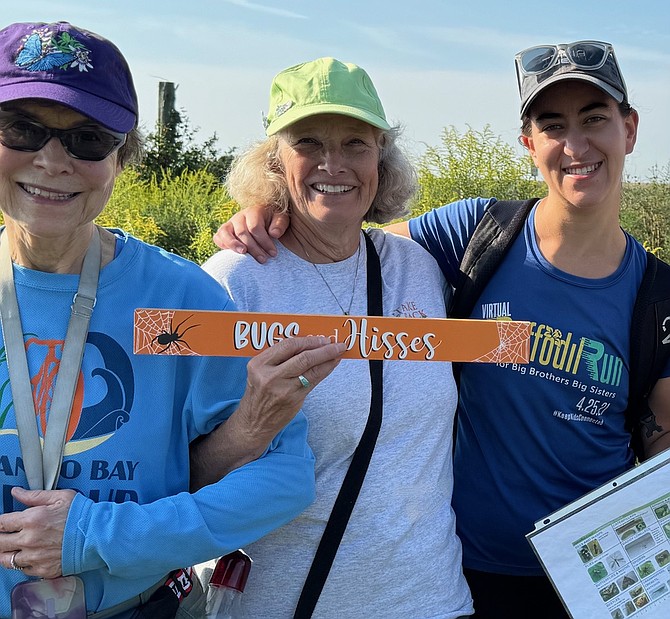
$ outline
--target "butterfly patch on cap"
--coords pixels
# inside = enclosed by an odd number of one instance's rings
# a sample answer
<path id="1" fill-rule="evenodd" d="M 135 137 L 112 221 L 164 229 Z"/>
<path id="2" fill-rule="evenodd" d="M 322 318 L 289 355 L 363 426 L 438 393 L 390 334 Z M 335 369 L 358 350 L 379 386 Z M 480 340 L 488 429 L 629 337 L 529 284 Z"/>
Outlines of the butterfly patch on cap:
<path id="1" fill-rule="evenodd" d="M 93 67 L 90 58 L 90 52 L 87 48 L 68 33 L 64 32 L 58 35 L 46 28 L 35 30 L 25 38 L 17 53 L 15 65 L 28 71 L 48 71 L 54 69 L 60 69 L 64 70 L 76 68 L 81 72 Z"/>
<path id="2" fill-rule="evenodd" d="M 294 102 L 290 100 L 278 106 L 275 109 L 275 117 L 278 117 L 282 115 L 292 107 L 294 103 Z"/>

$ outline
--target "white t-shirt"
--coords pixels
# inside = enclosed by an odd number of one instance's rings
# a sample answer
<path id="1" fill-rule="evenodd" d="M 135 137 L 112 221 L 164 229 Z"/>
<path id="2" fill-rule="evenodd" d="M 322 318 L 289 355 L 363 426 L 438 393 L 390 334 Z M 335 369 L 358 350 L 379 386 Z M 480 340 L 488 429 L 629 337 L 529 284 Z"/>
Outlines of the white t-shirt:
<path id="1" fill-rule="evenodd" d="M 384 361 L 383 423 L 365 481 L 313 616 L 317 618 L 352 617 L 378 618 L 405 617 L 414 619 L 455 618 L 472 613 L 471 597 L 461 570 L 461 545 L 456 535 L 451 500 L 453 482 L 452 459 L 452 428 L 457 395 L 450 362 Z M 316 456 L 317 501 L 293 521 L 244 549 L 254 561 L 242 602 L 249 617 L 291 618 L 314 555 L 350 462 L 368 418 L 371 392 L 368 361 L 344 359 L 332 374 L 308 395 L 303 410 L 309 421 L 309 442 Z M 341 314 L 353 296 L 351 315 L 367 315 L 365 242 L 362 234 L 360 253 L 338 263 L 316 265 L 328 286 L 313 266 L 277 242 L 278 256 L 262 266 L 247 256 L 228 251 L 217 252 L 203 267 L 226 288 L 240 310 L 286 313 Z M 369 232 L 379 253 L 382 267 L 384 315 L 400 317 L 445 317 L 445 282 L 433 258 L 415 242 L 373 228 Z"/>

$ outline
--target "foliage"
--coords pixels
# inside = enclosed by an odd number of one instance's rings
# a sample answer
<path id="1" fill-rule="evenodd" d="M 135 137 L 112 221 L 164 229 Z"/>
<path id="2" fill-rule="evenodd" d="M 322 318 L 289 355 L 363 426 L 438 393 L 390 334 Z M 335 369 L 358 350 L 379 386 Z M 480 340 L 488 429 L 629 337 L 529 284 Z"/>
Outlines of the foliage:
<path id="1" fill-rule="evenodd" d="M 187 142 L 180 142 L 181 154 L 166 155 L 162 162 L 182 163 L 153 169 L 158 159 L 154 159 L 139 169 L 126 169 L 118 178 L 110 201 L 96 222 L 102 225 L 121 228 L 146 242 L 158 245 L 200 264 L 217 250 L 211 236 L 238 208 L 208 164 L 198 169 L 196 162 L 208 159 L 203 153 L 212 153 L 214 141 L 201 146 L 201 159 L 183 146 L 192 140 L 193 135 L 186 122 L 182 125 Z M 478 196 L 494 196 L 501 199 L 520 199 L 546 195 L 545 184 L 532 179 L 529 157 L 520 157 L 487 127 L 480 131 L 470 129 L 461 135 L 452 127 L 444 128 L 441 146 L 429 148 L 418 163 L 420 190 L 411 215 L 416 215 L 463 197 Z M 625 179 L 623 183 L 621 217 L 622 226 L 662 259 L 670 260 L 670 163 L 664 167 L 652 169 L 649 180 Z"/>
<path id="2" fill-rule="evenodd" d="M 478 196 L 487 197 L 494 196 L 500 199 L 520 199 L 546 195 L 544 184 L 536 182 L 531 175 L 531 159 L 527 156 L 518 156 L 512 147 L 492 132 L 488 124 L 481 132 L 469 127 L 462 135 L 452 126 L 445 128 L 442 133 L 440 146 L 429 147 L 419 161 L 418 172 L 420 189 L 418 197 L 412 209 L 413 216 L 458 199 Z"/>
<path id="3" fill-rule="evenodd" d="M 142 198 L 144 191 L 144 186 L 137 172 L 131 169 L 127 169 L 117 178 L 111 199 L 96 220 L 98 224 L 103 226 L 120 228 L 133 235 L 151 244 L 156 244 L 164 236 L 156 221 L 150 214 L 146 212 L 145 203 Z"/>
<path id="4" fill-rule="evenodd" d="M 624 183 L 622 193 L 621 223 L 624 228 L 646 245 L 647 249 L 653 250 L 661 259 L 670 260 L 670 163 L 662 168 L 657 167 L 652 169 L 649 179 L 643 183 L 634 179 Z"/>
<path id="5" fill-rule="evenodd" d="M 156 131 L 146 136 L 146 152 L 143 162 L 138 168 L 142 180 L 148 181 L 155 177 L 162 181 L 163 176 L 179 176 L 185 171 L 208 170 L 220 183 L 224 180 L 233 158 L 234 148 L 220 156 L 217 146 L 218 139 L 216 133 L 199 145 L 196 141 L 197 128 L 191 128 L 188 116 L 173 109 L 168 113 L 168 117 L 164 124 L 157 124 Z"/>
<path id="6" fill-rule="evenodd" d="M 102 225 L 122 228 L 143 240 L 155 244 L 200 264 L 217 249 L 212 240 L 212 236 L 222 221 L 227 220 L 237 208 L 215 176 L 206 170 L 184 171 L 178 176 L 167 172 L 160 177 L 155 176 L 145 181 L 137 170 L 127 169 L 119 177 L 109 203 L 96 222 Z"/>

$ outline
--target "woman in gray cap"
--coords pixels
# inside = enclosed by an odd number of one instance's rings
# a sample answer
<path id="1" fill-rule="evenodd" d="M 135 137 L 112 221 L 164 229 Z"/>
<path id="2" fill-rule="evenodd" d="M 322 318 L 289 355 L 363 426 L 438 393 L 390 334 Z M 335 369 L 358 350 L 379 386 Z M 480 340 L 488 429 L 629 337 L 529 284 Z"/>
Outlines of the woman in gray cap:
<path id="1" fill-rule="evenodd" d="M 71 605 L 84 606 L 94 617 L 146 617 L 201 616 L 203 597 L 189 567 L 251 542 L 291 519 L 314 499 L 313 457 L 306 443 L 306 420 L 302 414 L 292 420 L 307 393 L 299 378 L 305 374 L 314 386 L 337 364 L 342 347 L 317 338 L 288 340 L 246 363 L 244 358 L 210 358 L 169 354 L 187 350 L 189 337 L 199 326 L 195 320 L 177 321 L 165 316 L 145 321 L 134 343 L 133 317 L 136 308 L 235 310 L 229 296 L 196 265 L 141 242 L 120 230 L 100 228 L 93 222 L 107 204 L 118 173 L 141 153 L 137 101 L 131 73 L 120 52 L 108 39 L 66 23 L 16 23 L 0 30 L 0 204 L 5 226 L 0 232 L 0 313 L 2 332 L 0 367 L 0 479 L 2 483 L 0 514 L 0 617 L 62 617 Z M 189 494 L 189 443 L 219 425 L 225 428 L 219 456 L 231 473 L 198 492 Z M 274 418 L 280 436 L 264 432 L 266 416 Z M 165 355 L 134 355 L 135 343 Z"/>
<path id="2" fill-rule="evenodd" d="M 454 505 L 466 576 L 472 590 L 477 618 L 566 617 L 567 615 L 525 537 L 536 521 L 630 468 L 635 461 L 626 414 L 629 405 L 630 333 L 634 304 L 649 258 L 641 244 L 620 228 L 621 186 L 625 158 L 635 147 L 639 114 L 630 106 L 627 89 L 611 44 L 598 41 L 579 41 L 568 44 L 534 46 L 514 57 L 521 100 L 521 139 L 547 184 L 547 197 L 533 202 L 521 230 L 467 316 L 532 321 L 530 365 L 465 364 L 461 373 L 455 465 Z M 497 200 L 476 198 L 447 205 L 389 229 L 421 243 L 436 258 L 448 281 L 458 289 L 460 264 L 474 230 Z M 648 430 L 634 426 L 633 439 L 641 438 L 641 457 L 649 457 L 670 446 L 670 367 L 665 366 L 640 410 L 649 407 Z M 266 216 L 263 209 L 249 209 L 220 231 L 217 240 L 242 252 L 247 248 L 265 260 L 271 248 L 260 221 Z M 275 236 L 287 223 L 276 215 L 270 229 Z"/>

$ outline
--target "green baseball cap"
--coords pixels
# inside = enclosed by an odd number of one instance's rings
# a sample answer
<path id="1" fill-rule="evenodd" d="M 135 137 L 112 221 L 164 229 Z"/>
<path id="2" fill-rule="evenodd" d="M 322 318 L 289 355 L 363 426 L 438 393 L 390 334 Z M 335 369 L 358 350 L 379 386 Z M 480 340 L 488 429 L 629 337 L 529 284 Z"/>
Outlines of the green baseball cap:
<path id="1" fill-rule="evenodd" d="M 361 67 L 348 63 L 344 63 L 332 58 L 326 57 L 289 67 L 277 74 L 272 82 L 268 115 L 265 119 L 266 135 L 270 136 L 298 121 L 309 116 L 328 113 L 345 115 L 364 121 L 375 127 L 386 130 L 390 129 L 381 102 L 371 79 Z"/>

